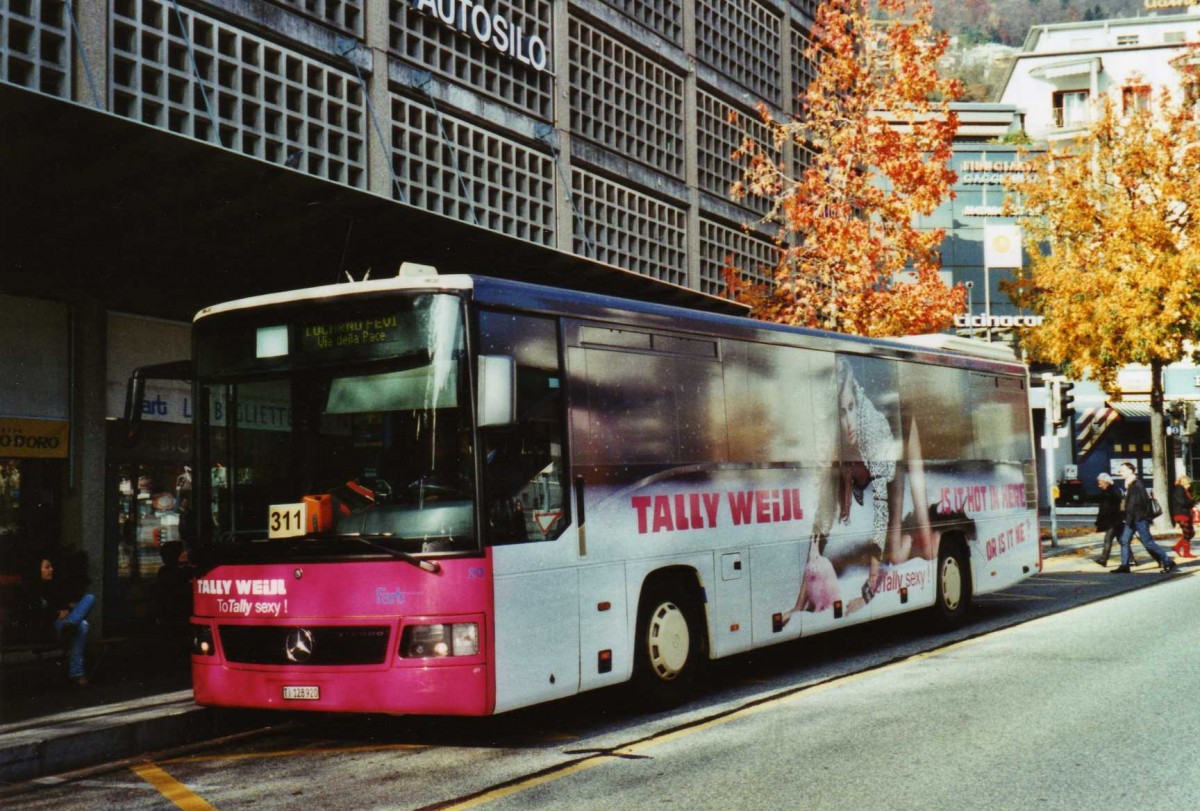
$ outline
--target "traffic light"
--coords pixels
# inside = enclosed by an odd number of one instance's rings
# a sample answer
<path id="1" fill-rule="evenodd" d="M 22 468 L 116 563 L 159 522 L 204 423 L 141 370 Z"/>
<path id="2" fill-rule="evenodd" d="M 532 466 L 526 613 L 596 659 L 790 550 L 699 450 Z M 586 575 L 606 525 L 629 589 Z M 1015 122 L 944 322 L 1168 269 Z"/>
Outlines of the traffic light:
<path id="1" fill-rule="evenodd" d="M 1075 397 L 1072 391 L 1076 384 L 1060 377 L 1055 377 L 1047 380 L 1048 390 L 1048 412 L 1051 416 L 1053 425 L 1060 426 L 1069 423 L 1074 415 L 1075 407 L 1074 403 Z"/>
<path id="2" fill-rule="evenodd" d="M 1065 424 L 1070 423 L 1074 415 L 1075 409 L 1075 396 L 1072 392 L 1075 385 L 1072 381 L 1059 380 L 1058 400 L 1057 404 L 1058 408 L 1058 415 L 1057 424 Z"/>
<path id="3" fill-rule="evenodd" d="M 1165 409 L 1165 414 L 1169 426 L 1176 427 L 1181 429 L 1173 433 L 1181 433 L 1185 414 L 1183 401 L 1177 400 L 1168 404 Z"/>

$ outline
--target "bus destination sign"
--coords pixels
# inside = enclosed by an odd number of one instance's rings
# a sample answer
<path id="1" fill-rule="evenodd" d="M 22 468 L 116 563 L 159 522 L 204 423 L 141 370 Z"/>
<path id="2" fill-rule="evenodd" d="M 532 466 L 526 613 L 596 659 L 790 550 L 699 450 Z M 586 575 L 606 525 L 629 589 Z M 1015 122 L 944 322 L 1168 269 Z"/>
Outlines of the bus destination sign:
<path id="1" fill-rule="evenodd" d="M 306 353 L 318 353 L 328 350 L 366 347 L 397 342 L 401 337 L 401 329 L 398 317 L 392 315 L 357 318 L 338 321 L 304 325 L 302 333 L 302 346 Z"/>

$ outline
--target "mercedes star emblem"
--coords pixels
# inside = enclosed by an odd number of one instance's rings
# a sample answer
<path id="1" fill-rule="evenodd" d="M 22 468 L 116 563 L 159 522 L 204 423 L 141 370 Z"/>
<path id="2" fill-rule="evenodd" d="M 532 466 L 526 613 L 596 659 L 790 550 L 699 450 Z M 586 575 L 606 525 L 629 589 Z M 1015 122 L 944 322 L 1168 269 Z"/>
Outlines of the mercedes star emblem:
<path id="1" fill-rule="evenodd" d="M 292 663 L 303 664 L 311 658 L 314 647 L 314 639 L 313 632 L 306 628 L 294 628 L 288 632 L 285 643 L 285 652 L 287 660 Z"/>

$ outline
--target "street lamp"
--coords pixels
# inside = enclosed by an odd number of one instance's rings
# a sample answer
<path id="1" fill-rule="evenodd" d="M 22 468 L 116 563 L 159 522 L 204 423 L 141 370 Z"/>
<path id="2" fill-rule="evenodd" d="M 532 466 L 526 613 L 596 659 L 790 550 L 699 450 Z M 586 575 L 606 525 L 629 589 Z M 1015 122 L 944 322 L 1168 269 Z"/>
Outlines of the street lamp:
<path id="1" fill-rule="evenodd" d="M 964 285 L 967 291 L 968 299 L 968 319 L 969 337 L 974 338 L 974 328 L 971 319 L 973 315 L 972 290 L 974 285 L 973 281 L 967 280 Z"/>

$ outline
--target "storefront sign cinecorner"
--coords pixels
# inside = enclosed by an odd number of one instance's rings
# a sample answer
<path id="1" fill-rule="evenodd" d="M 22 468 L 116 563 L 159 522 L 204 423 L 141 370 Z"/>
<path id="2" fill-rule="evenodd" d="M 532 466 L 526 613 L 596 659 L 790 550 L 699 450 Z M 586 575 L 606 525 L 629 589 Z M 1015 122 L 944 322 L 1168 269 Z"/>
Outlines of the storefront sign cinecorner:
<path id="1" fill-rule="evenodd" d="M 1044 322 L 1044 316 L 1016 316 L 976 315 L 972 316 L 958 315 L 954 320 L 957 327 L 991 328 L 1032 327 L 1041 326 Z"/>
<path id="2" fill-rule="evenodd" d="M 416 11 L 431 17 L 488 47 L 507 55 L 511 59 L 540 71 L 547 71 L 549 63 L 548 45 L 535 33 L 526 33 L 520 26 L 498 13 L 492 13 L 486 6 L 473 0 L 409 0 L 411 7 Z"/>
<path id="3" fill-rule="evenodd" d="M 63 420 L 0 418 L 0 457 L 37 458 L 64 458 L 68 457 L 69 437 L 69 421 Z"/>

